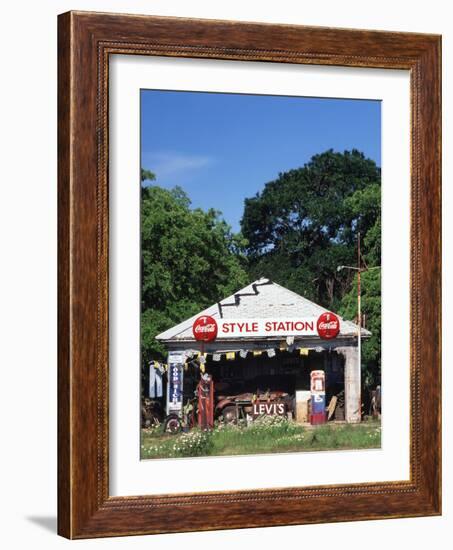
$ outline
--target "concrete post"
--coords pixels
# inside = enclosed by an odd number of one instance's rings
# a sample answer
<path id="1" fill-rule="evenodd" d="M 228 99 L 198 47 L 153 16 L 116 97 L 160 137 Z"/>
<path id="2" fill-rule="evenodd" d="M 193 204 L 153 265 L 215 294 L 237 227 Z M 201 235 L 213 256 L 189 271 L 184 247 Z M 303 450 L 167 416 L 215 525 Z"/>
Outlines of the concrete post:
<path id="1" fill-rule="evenodd" d="M 349 347 L 341 347 L 334 350 L 343 355 L 345 361 L 344 374 L 345 396 L 345 419 L 347 423 L 357 423 L 361 421 L 361 370 L 358 361 L 358 350 L 356 346 L 351 346 Z"/>

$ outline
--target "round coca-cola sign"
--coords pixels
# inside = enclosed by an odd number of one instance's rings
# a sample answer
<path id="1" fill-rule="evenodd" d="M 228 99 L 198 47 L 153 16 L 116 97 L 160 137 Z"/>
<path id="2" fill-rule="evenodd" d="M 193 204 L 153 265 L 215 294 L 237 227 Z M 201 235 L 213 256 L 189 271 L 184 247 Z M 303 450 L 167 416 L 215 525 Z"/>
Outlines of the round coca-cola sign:
<path id="1" fill-rule="evenodd" d="M 213 317 L 209 316 L 199 316 L 194 322 L 192 327 L 194 336 L 197 341 L 209 342 L 215 340 L 218 330 L 217 322 Z"/>
<path id="2" fill-rule="evenodd" d="M 330 312 L 326 312 L 321 314 L 317 321 L 317 331 L 321 339 L 331 339 L 335 338 L 338 334 L 340 330 L 340 322 L 338 317 L 334 314 Z"/>

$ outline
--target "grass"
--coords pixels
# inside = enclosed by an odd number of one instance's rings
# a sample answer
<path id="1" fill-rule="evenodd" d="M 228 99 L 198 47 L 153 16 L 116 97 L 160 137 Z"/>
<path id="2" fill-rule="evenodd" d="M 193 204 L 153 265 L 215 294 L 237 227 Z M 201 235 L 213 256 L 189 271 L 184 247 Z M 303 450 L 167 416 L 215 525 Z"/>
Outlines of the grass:
<path id="1" fill-rule="evenodd" d="M 304 427 L 280 417 L 268 417 L 254 421 L 250 426 L 217 424 L 213 431 L 203 432 L 195 428 L 188 433 L 173 435 L 163 433 L 161 427 L 142 430 L 141 459 L 156 458 L 171 458 L 201 456 L 215 456 L 260 454 L 288 452 L 381 448 L 381 430 L 379 422 L 370 421 L 355 425 L 341 424 L 327 424 L 315 427 Z"/>

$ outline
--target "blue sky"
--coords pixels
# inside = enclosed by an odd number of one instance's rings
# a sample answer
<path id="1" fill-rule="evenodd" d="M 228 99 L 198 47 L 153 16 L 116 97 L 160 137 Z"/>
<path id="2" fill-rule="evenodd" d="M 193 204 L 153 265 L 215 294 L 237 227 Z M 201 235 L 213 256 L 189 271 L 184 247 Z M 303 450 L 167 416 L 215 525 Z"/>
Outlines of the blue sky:
<path id="1" fill-rule="evenodd" d="M 379 101 L 273 96 L 141 90 L 141 166 L 152 171 L 157 175 L 156 184 L 166 188 L 181 186 L 190 197 L 193 207 L 212 208 L 222 211 L 224 219 L 238 232 L 243 209 L 244 198 L 253 196 L 282 172 L 302 166 L 314 155 L 331 148 L 341 152 L 355 148 L 381 165 L 381 105 Z"/>

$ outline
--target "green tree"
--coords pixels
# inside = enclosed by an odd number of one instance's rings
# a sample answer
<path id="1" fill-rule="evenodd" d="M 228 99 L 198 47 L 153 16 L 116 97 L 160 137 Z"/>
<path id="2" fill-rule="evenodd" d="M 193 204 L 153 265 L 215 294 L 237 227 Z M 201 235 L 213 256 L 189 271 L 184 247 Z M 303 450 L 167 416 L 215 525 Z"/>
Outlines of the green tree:
<path id="1" fill-rule="evenodd" d="M 244 243 L 239 236 L 233 234 L 230 228 L 214 208 L 207 211 L 191 208 L 190 199 L 180 187 L 169 190 L 153 185 L 141 189 L 142 285 L 142 321 L 142 361 L 164 357 L 165 350 L 155 339 L 156 335 L 246 285 L 249 280 L 244 269 L 245 259 L 241 252 Z"/>
<path id="2" fill-rule="evenodd" d="M 356 252 L 356 235 L 359 230 L 364 236 L 374 224 L 380 208 L 380 170 L 375 163 L 356 150 L 339 153 L 330 150 L 313 157 L 304 167 L 279 174 L 277 179 L 266 184 L 262 192 L 246 200 L 241 226 L 243 234 L 248 242 L 247 253 L 250 263 L 251 277 L 268 276 L 332 310 L 339 306 L 342 296 L 350 289 L 351 275 L 344 271 L 337 272 L 337 266 L 355 264 Z"/>

